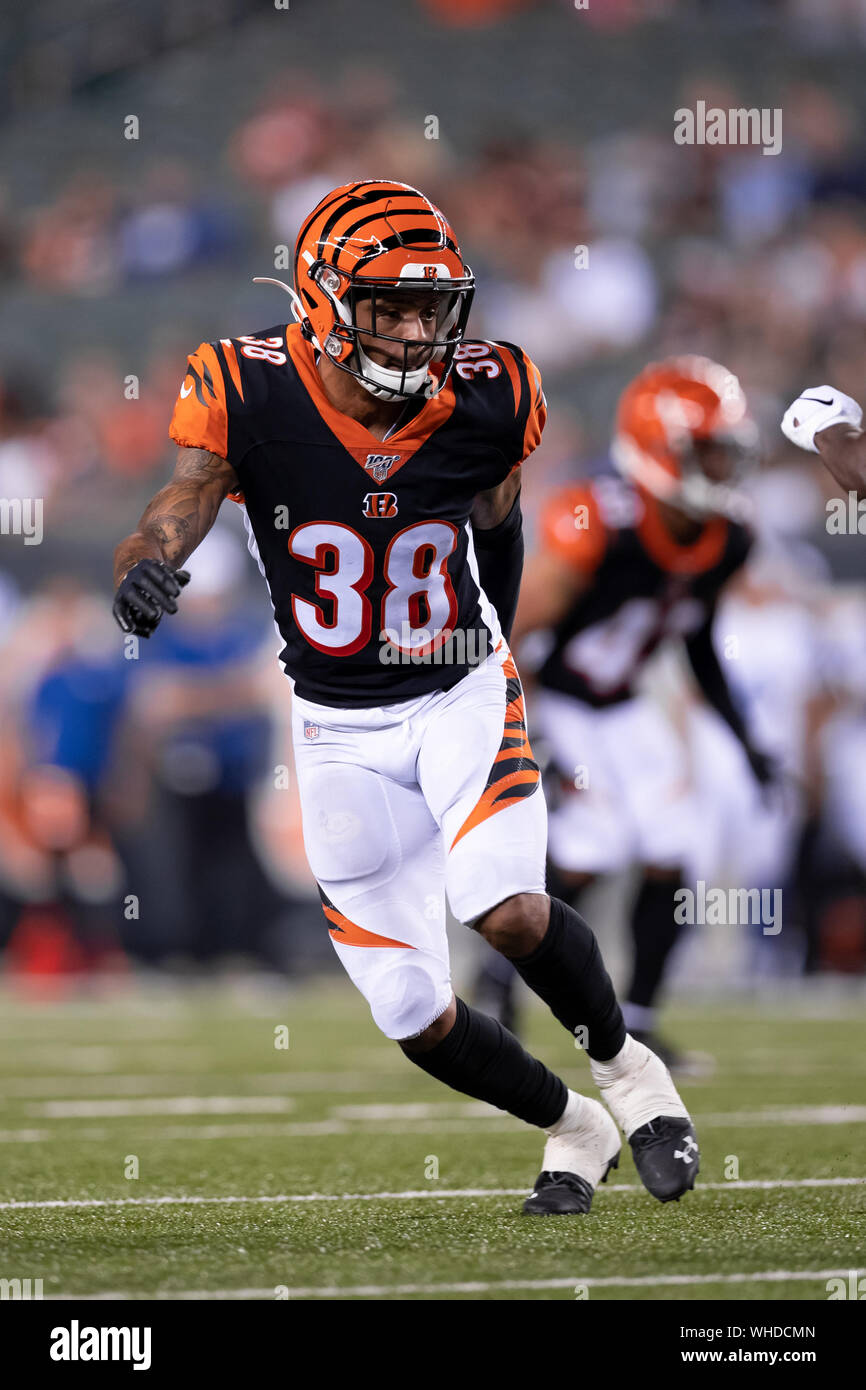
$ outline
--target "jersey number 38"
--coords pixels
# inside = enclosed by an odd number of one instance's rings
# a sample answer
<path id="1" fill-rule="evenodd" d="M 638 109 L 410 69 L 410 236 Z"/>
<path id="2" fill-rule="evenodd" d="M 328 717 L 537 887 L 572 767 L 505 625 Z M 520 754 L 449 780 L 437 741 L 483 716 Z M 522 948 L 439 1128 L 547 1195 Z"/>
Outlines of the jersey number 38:
<path id="1" fill-rule="evenodd" d="M 366 593 L 374 577 L 375 559 L 373 549 L 367 540 L 347 524 L 314 521 L 296 528 L 288 539 L 289 554 L 315 568 L 315 594 L 326 601 L 327 607 L 292 594 L 293 617 L 300 632 L 316 649 L 332 656 L 349 656 L 363 649 L 372 638 L 374 617 L 373 604 Z M 398 650 L 428 655 L 447 641 L 457 619 L 458 605 L 446 563 L 458 543 L 458 529 L 451 523 L 424 521 L 406 527 L 392 538 L 384 555 L 382 571 L 387 587 L 380 604 L 378 632 Z"/>

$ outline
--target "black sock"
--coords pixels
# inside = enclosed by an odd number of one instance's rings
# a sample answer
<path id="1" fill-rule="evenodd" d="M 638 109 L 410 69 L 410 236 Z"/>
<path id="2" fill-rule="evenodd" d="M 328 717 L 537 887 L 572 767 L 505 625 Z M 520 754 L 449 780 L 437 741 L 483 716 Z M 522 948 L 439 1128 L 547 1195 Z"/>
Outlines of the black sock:
<path id="1" fill-rule="evenodd" d="M 621 1010 L 601 956 L 595 936 L 582 917 L 559 899 L 551 897 L 550 920 L 546 935 L 531 955 L 511 960 L 526 983 L 548 1006 L 559 1021 L 574 1035 L 578 1027 L 587 1030 L 581 1042 L 590 1057 L 598 1061 L 608 1061 L 620 1051 L 625 1042 L 626 1032 Z"/>
<path id="2" fill-rule="evenodd" d="M 675 919 L 674 894 L 679 887 L 679 881 L 669 880 L 644 880 L 633 908 L 631 926 L 634 945 L 634 958 L 632 978 L 626 998 L 631 1003 L 650 1008 L 656 999 L 662 980 L 666 963 L 682 929 Z"/>
<path id="3" fill-rule="evenodd" d="M 547 1129 L 564 1113 L 568 1095 L 564 1082 L 539 1061 L 526 1052 L 518 1040 L 497 1021 L 472 1008 L 457 997 L 457 1016 L 451 1031 L 430 1050 L 417 1052 L 406 1050 L 405 1055 L 423 1070 L 457 1090 L 507 1111 L 530 1124 Z"/>

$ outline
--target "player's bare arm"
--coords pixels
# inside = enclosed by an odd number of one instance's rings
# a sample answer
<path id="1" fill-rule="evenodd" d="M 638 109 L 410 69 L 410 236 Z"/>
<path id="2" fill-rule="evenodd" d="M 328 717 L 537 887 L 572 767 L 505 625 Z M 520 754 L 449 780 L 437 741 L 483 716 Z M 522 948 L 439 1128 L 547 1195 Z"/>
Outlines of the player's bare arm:
<path id="1" fill-rule="evenodd" d="M 515 647 L 531 632 L 556 626 L 591 582 L 591 578 L 568 566 L 555 554 L 539 549 L 532 556 L 525 569 L 512 637 Z"/>
<path id="2" fill-rule="evenodd" d="M 165 610 L 171 614 L 177 611 L 176 598 L 189 577 L 180 567 L 212 527 L 222 502 L 229 492 L 238 487 L 237 475 L 231 465 L 217 454 L 201 449 L 180 447 L 172 480 L 157 493 L 145 509 L 135 531 L 117 546 L 114 559 L 115 595 L 114 614 L 122 630 L 149 638 Z"/>
<path id="3" fill-rule="evenodd" d="M 845 490 L 857 492 L 860 497 L 866 496 L 866 432 L 861 428 L 862 410 L 855 400 L 828 385 L 808 389 L 793 402 L 783 417 L 781 428 L 786 437 L 799 447 L 819 454 L 833 477 Z"/>
<path id="4" fill-rule="evenodd" d="M 494 488 L 478 494 L 472 507 L 471 520 L 474 531 L 491 530 L 507 518 L 520 491 L 521 481 L 519 470 L 514 470 L 501 484 Z"/>
<path id="5" fill-rule="evenodd" d="M 866 434 L 863 430 L 840 424 L 821 431 L 814 437 L 819 454 L 832 475 L 843 488 L 849 491 L 856 491 L 860 498 L 866 497 Z"/>

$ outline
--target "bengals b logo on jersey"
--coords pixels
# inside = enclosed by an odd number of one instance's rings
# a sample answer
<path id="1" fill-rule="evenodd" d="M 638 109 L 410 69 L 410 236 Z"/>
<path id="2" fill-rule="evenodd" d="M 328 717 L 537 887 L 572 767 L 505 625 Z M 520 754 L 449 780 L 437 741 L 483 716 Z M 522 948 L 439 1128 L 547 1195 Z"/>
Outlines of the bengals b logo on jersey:
<path id="1" fill-rule="evenodd" d="M 391 518 L 397 515 L 397 496 L 390 492 L 366 493 L 364 501 L 363 515 L 368 518 Z"/>

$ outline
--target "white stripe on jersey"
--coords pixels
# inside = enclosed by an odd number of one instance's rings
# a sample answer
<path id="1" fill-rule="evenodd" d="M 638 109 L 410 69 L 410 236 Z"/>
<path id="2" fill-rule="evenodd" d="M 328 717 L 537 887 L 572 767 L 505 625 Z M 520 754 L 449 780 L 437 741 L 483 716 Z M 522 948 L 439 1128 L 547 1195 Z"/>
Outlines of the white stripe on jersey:
<path id="1" fill-rule="evenodd" d="M 275 611 L 266 573 L 245 504 L 240 504 L 242 513 L 244 526 L 247 536 L 247 547 L 250 553 L 255 560 L 262 576 L 265 580 L 274 615 L 273 619 L 274 627 L 278 637 L 280 651 L 285 645 L 285 639 L 276 620 Z M 289 675 L 285 661 L 279 662 L 287 678 Z M 293 688 L 295 682 L 289 677 Z"/>
<path id="2" fill-rule="evenodd" d="M 491 650 L 495 650 L 502 637 L 499 621 L 495 609 L 488 598 L 481 584 L 474 546 L 472 526 L 469 520 L 465 524 L 468 539 L 467 554 L 467 562 L 473 579 L 478 587 L 482 621 L 488 629 L 491 635 Z"/>

